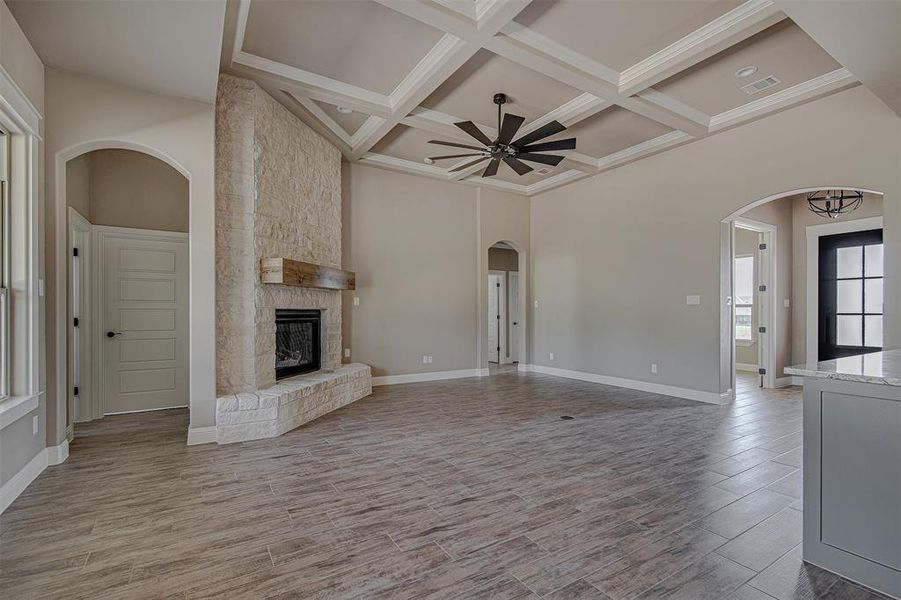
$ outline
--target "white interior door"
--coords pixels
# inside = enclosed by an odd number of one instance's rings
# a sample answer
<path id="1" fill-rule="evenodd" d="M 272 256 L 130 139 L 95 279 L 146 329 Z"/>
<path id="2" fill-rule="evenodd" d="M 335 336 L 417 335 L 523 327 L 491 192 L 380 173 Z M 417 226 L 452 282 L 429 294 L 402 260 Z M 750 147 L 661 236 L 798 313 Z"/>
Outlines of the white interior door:
<path id="1" fill-rule="evenodd" d="M 109 414 L 188 406 L 189 397 L 188 344 L 188 246 L 186 234 L 153 233 L 148 231 L 107 228 L 100 233 L 102 269 L 100 286 L 103 300 L 100 319 L 102 329 L 100 340 L 103 413 Z"/>
<path id="2" fill-rule="evenodd" d="M 509 286 L 508 293 L 509 303 L 510 339 L 509 357 L 512 362 L 518 362 L 521 330 L 521 322 L 519 316 L 519 300 L 520 296 L 519 281 L 519 272 L 508 272 Z"/>
<path id="3" fill-rule="evenodd" d="M 70 206 L 69 211 L 70 310 L 69 369 L 69 414 L 72 421 L 90 421 L 95 417 L 93 409 L 93 401 L 91 337 L 93 326 L 91 311 L 91 270 L 92 228 L 90 223 Z"/>
<path id="4" fill-rule="evenodd" d="M 501 307 L 501 275 L 490 273 L 488 279 L 488 358 L 489 362 L 499 362 L 500 356 L 500 341 L 501 319 L 500 311 Z"/>

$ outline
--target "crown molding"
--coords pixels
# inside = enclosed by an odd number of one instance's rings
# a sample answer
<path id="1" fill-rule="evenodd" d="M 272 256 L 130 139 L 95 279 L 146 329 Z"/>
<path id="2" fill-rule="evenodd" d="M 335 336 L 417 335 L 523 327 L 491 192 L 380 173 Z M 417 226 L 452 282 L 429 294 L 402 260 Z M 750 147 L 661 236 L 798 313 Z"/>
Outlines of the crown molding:
<path id="1" fill-rule="evenodd" d="M 527 195 L 531 196 L 582 178 L 589 176 L 591 174 L 576 170 L 568 170 L 527 186 L 526 191 Z"/>
<path id="2" fill-rule="evenodd" d="M 831 72 L 771 94 L 730 110 L 714 115 L 710 120 L 710 132 L 720 131 L 817 97 L 829 93 L 835 92 L 858 83 L 857 78 L 845 68 L 840 68 Z"/>
<path id="3" fill-rule="evenodd" d="M 731 11 L 721 16 L 645 59 L 626 69 L 619 75 L 618 90 L 621 95 L 632 95 L 661 81 L 671 75 L 703 60 L 725 48 L 745 39 L 786 18 L 772 0 L 749 0 Z"/>

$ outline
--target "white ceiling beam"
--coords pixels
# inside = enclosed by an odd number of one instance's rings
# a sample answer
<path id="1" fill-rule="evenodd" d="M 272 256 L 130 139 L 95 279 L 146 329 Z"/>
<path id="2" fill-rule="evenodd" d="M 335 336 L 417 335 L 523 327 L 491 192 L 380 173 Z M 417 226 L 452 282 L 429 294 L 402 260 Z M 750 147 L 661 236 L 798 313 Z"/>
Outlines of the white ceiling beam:
<path id="1" fill-rule="evenodd" d="M 358 112 L 383 116 L 391 114 L 390 99 L 386 96 L 358 88 L 327 78 L 242 52 L 228 72 L 259 81 L 267 81 L 297 96 L 303 96 L 316 100 L 339 106 L 346 106 Z"/>
<path id="2" fill-rule="evenodd" d="M 746 2 L 647 58 L 624 70 L 619 77 L 619 94 L 626 96 L 633 95 L 652 86 L 677 73 L 787 18 L 771 0 L 749 0 Z"/>
<path id="3" fill-rule="evenodd" d="M 473 139 L 466 133 L 453 124 L 465 120 L 439 111 L 416 106 L 411 113 L 401 120 L 401 124 L 431 132 L 444 137 L 449 137 L 465 143 L 473 143 Z M 476 122 L 477 127 L 485 133 L 489 138 L 497 137 L 497 129 Z"/>
<path id="4" fill-rule="evenodd" d="M 475 22 L 475 26 L 458 26 L 453 28 L 453 32 L 446 33 L 439 42 L 418 64 L 390 96 L 391 114 L 387 116 L 384 124 L 354 146 L 352 153 L 354 159 L 364 155 L 385 135 L 398 124 L 460 67 L 481 49 L 489 39 L 508 23 L 528 4 L 530 0 L 495 0 L 487 7 L 482 18 Z M 406 0 L 380 0 L 385 5 L 419 19 L 433 26 L 446 22 L 449 13 L 440 5 L 433 3 L 428 4 Z"/>
<path id="5" fill-rule="evenodd" d="M 321 111 L 312 101 L 295 97 L 289 93 L 282 90 L 279 86 L 267 81 L 258 81 L 257 84 L 265 91 L 318 133 L 324 137 L 337 148 L 346 159 L 350 156 L 351 147 L 346 138 L 346 132 L 341 135 L 329 128 L 321 118 L 311 112 L 309 104 Z M 323 114 L 330 121 L 327 115 Z M 313 116 L 318 118 L 309 118 Z"/>
<path id="6" fill-rule="evenodd" d="M 858 80 L 851 72 L 844 68 L 840 68 L 831 72 L 764 97 L 733 109 L 711 117 L 711 132 L 717 132 L 816 98 L 848 88 L 858 84 Z"/>

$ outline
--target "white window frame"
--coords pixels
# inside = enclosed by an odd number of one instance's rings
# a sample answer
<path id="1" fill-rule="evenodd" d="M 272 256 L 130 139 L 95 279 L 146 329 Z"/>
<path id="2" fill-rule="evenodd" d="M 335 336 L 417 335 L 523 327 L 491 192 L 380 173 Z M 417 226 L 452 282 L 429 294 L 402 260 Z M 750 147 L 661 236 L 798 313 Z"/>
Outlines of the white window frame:
<path id="1" fill-rule="evenodd" d="M 43 282 L 39 279 L 39 179 L 41 114 L 4 71 L 0 68 L 0 128 L 6 135 L 8 183 L 5 187 L 8 201 L 3 225 L 5 250 L 3 257 L 5 296 L 5 321 L 0 342 L 6 344 L 3 369 L 4 397 L 0 398 L 0 430 L 31 413 L 39 406 L 42 393 L 40 371 L 40 314 L 39 305 Z"/>
<path id="2" fill-rule="evenodd" d="M 0 128 L 0 402 L 10 395 L 9 379 L 10 355 L 9 305 L 10 245 L 9 181 L 10 171 L 10 135 Z"/>
<path id="3" fill-rule="evenodd" d="M 752 325 L 750 334 L 750 338 L 739 338 L 736 330 L 735 337 L 735 342 L 737 346 L 753 346 L 756 342 L 756 338 L 754 329 Z M 753 260 L 752 273 L 752 291 L 754 286 L 755 276 L 757 269 L 757 256 L 753 254 L 743 254 L 734 256 L 733 261 L 733 271 L 735 268 L 734 261 L 741 258 L 750 258 Z M 739 303 L 737 295 L 733 289 L 734 307 L 737 315 L 738 308 L 750 308 L 752 312 L 751 320 L 753 324 L 755 305 L 754 301 L 750 304 Z M 756 297 L 756 291 L 751 295 Z M 735 323 L 734 327 L 738 325 Z"/>

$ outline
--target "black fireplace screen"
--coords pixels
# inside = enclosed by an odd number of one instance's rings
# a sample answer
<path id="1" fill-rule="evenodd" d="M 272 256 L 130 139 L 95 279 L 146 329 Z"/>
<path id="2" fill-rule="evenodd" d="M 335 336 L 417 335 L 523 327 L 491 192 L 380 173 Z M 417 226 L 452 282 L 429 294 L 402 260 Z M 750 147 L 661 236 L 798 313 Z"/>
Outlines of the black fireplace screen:
<path id="1" fill-rule="evenodd" d="M 276 309 L 276 358 L 275 363 L 276 379 L 282 378 L 293 375 L 315 371 L 320 368 L 320 321 L 321 315 L 320 310 Z"/>

